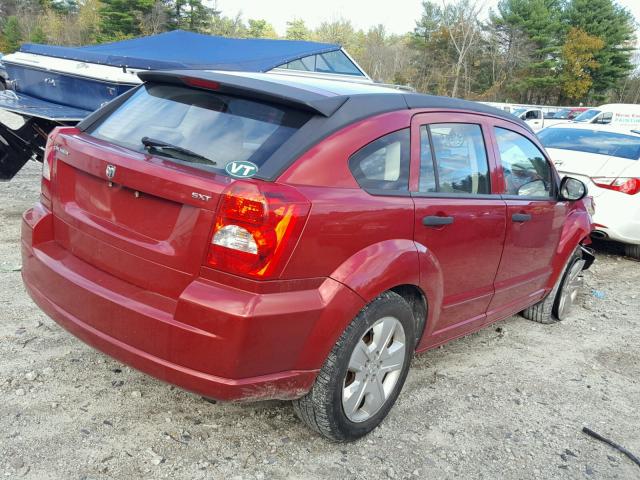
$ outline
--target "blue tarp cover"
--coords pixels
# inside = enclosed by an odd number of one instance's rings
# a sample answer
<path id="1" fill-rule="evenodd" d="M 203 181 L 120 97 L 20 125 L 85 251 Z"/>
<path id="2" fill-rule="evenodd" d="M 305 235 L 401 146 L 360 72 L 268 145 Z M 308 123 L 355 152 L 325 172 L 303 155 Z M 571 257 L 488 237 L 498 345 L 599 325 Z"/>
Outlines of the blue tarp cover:
<path id="1" fill-rule="evenodd" d="M 156 35 L 111 43 L 79 47 L 66 47 L 35 44 L 23 44 L 19 51 L 24 52 L 80 61 L 121 67 L 125 66 L 138 69 L 219 69 L 223 70 L 264 72 L 281 65 L 306 56 L 333 51 L 340 49 L 340 45 L 303 41 L 260 39 L 240 39 L 212 36 L 178 30 Z"/>

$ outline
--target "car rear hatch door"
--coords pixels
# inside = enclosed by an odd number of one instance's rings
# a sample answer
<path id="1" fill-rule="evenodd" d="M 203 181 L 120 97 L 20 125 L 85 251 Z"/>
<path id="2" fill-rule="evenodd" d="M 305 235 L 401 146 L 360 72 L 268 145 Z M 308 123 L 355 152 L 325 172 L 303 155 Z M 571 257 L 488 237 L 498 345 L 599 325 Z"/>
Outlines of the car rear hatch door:
<path id="1" fill-rule="evenodd" d="M 115 104 L 90 117 L 71 132 L 62 132 L 55 139 L 52 184 L 55 240 L 85 261 L 126 281 L 165 296 L 177 297 L 205 262 L 218 203 L 222 192 L 234 182 L 233 177 L 259 176 L 273 158 L 280 159 L 279 148 L 300 131 L 313 114 L 329 115 L 346 100 L 341 96 L 330 97 L 292 87 L 283 87 L 271 81 L 250 79 L 234 75 L 208 74 L 206 79 L 185 77 L 183 72 L 173 74 L 149 72 L 142 78 L 148 81 Z"/>
<path id="2" fill-rule="evenodd" d="M 79 132 L 72 134 L 61 134 L 56 139 L 56 160 L 54 174 L 53 202 L 55 240 L 78 257 L 100 269 L 142 288 L 167 296 L 176 297 L 197 272 L 205 256 L 219 195 L 232 182 L 231 178 L 171 163 L 164 159 L 116 146 Z"/>

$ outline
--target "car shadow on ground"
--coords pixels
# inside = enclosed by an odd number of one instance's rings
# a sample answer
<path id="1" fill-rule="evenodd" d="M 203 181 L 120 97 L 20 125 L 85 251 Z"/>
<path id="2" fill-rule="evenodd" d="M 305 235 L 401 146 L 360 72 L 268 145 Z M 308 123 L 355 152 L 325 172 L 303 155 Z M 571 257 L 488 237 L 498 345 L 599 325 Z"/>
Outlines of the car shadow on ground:
<path id="1" fill-rule="evenodd" d="M 592 239 L 591 247 L 595 249 L 596 255 L 601 254 L 621 256 L 628 260 L 633 261 L 639 261 L 625 255 L 625 251 L 624 244 L 617 242 L 600 240 L 596 239 Z"/>

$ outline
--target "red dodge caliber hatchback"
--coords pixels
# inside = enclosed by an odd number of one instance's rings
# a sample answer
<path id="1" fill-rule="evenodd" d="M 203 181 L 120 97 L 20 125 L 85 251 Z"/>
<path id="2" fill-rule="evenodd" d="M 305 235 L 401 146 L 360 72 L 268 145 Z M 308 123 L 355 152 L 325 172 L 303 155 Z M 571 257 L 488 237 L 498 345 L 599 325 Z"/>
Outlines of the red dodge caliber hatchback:
<path id="1" fill-rule="evenodd" d="M 373 86 L 281 75 L 182 71 L 142 73 L 143 84 L 118 98 L 74 127 L 60 127 L 51 134 L 46 148 L 40 201 L 23 215 L 22 240 L 24 284 L 35 301 L 54 320 L 88 344 L 144 372 L 207 397 L 224 400 L 291 399 L 301 420 L 328 438 L 350 440 L 370 432 L 386 416 L 403 387 L 412 356 L 521 311 L 529 319 L 546 323 L 564 319 L 577 294 L 582 272 L 594 259 L 585 247 L 592 225 L 583 201 L 585 186 L 571 177 L 561 183 L 543 148 L 526 124 L 508 114 L 479 104 Z"/>

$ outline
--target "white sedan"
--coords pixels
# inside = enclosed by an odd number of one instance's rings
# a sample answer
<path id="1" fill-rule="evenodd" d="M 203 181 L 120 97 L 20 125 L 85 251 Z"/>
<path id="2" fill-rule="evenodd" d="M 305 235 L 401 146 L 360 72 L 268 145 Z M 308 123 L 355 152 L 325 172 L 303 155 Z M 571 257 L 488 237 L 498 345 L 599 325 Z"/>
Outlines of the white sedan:
<path id="1" fill-rule="evenodd" d="M 623 130 L 619 127 L 601 125 L 569 123 L 550 126 L 537 134 L 562 176 L 568 175 L 580 179 L 588 186 L 589 194 L 594 199 L 595 207 L 593 237 L 625 243 L 625 251 L 628 256 L 640 259 L 640 130 Z"/>

